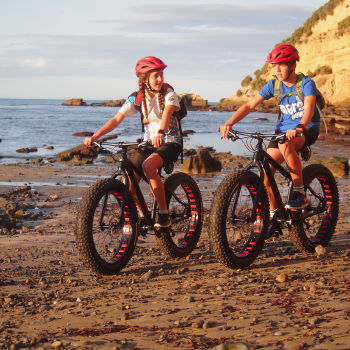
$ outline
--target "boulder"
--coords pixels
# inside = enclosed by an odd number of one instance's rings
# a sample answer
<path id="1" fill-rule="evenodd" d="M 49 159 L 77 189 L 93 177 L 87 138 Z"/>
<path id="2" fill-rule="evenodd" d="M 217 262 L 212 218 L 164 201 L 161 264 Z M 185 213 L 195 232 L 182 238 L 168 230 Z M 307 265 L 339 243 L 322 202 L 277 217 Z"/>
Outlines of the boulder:
<path id="1" fill-rule="evenodd" d="M 341 178 L 345 176 L 349 173 L 349 168 L 348 159 L 344 157 L 333 157 L 321 163 L 325 166 L 332 172 L 333 176 L 337 178 Z"/>
<path id="2" fill-rule="evenodd" d="M 86 106 L 86 102 L 84 102 L 82 98 L 74 98 L 70 99 L 62 103 L 63 106 Z"/>
<path id="3" fill-rule="evenodd" d="M 24 148 L 18 149 L 15 151 L 18 153 L 24 153 L 37 152 L 37 147 L 32 147 L 28 148 Z"/>
<path id="4" fill-rule="evenodd" d="M 223 168 L 228 169 L 237 169 L 241 168 L 252 160 L 249 158 L 237 155 L 232 155 L 231 152 L 218 152 L 216 153 L 215 154 L 215 158 L 219 160 L 221 163 Z"/>
<path id="5" fill-rule="evenodd" d="M 193 130 L 188 129 L 187 131 L 187 129 L 182 131 L 182 135 L 185 136 L 190 135 L 195 133 L 195 131 Z"/>
<path id="6" fill-rule="evenodd" d="M 350 133 L 350 127 L 346 125 L 339 123 L 335 123 L 333 124 L 334 126 L 337 130 L 339 134 L 344 136 L 345 135 L 349 135 Z"/>
<path id="7" fill-rule="evenodd" d="M 76 160 L 80 159 L 85 158 L 91 159 L 97 156 L 98 152 L 98 151 L 91 147 L 88 147 L 83 144 L 78 146 L 77 146 L 68 150 L 61 152 L 55 155 L 57 157 L 62 161 L 69 161 L 73 159 L 73 158 Z"/>
<path id="8" fill-rule="evenodd" d="M 85 131 L 81 132 L 77 132 L 72 134 L 72 136 L 87 137 L 94 135 L 93 134 L 93 132 Z"/>
<path id="9" fill-rule="evenodd" d="M 183 163 L 181 167 L 181 171 L 190 174 L 200 174 L 212 172 L 216 172 L 221 171 L 221 165 L 220 161 L 212 157 L 207 150 L 200 150 L 196 155 L 186 158 Z"/>

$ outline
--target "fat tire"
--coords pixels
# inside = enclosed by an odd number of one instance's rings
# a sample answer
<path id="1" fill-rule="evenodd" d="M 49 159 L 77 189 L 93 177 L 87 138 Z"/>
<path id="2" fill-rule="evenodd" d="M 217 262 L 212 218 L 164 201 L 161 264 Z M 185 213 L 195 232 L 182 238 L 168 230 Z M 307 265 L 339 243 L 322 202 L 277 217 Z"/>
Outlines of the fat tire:
<path id="1" fill-rule="evenodd" d="M 316 223 L 307 227 L 307 221 L 303 217 L 303 211 L 291 212 L 295 224 L 291 226 L 290 235 L 293 242 L 299 251 L 307 254 L 314 253 L 317 245 L 327 246 L 334 233 L 338 219 L 339 209 L 339 195 L 336 180 L 328 168 L 320 164 L 311 164 L 303 169 L 303 174 L 304 184 L 309 185 L 315 181 L 321 190 L 319 194 L 324 200 L 326 208 L 323 213 L 319 214 L 321 216 L 316 218 L 312 215 L 311 219 Z M 314 196 L 311 193 L 305 185 L 306 195 L 311 204 L 311 206 L 314 207 L 322 203 Z M 308 236 L 308 231 L 311 231 L 312 236 Z"/>
<path id="2" fill-rule="evenodd" d="M 253 263 L 263 248 L 269 219 L 269 204 L 266 192 L 265 187 L 261 190 L 259 204 L 255 215 L 257 219 L 252 218 L 253 201 L 258 188 L 260 179 L 256 174 L 248 170 L 241 170 L 226 176 L 218 187 L 213 199 L 211 209 L 209 229 L 209 235 L 213 252 L 217 259 L 221 263 L 226 267 L 232 269 L 242 269 L 247 267 Z M 228 214 L 231 201 L 238 192 L 237 201 L 244 198 L 241 191 L 242 187 L 248 197 L 247 207 L 245 211 L 246 219 L 250 218 L 251 224 L 246 224 L 243 228 L 244 223 L 241 224 L 241 230 L 239 230 L 240 225 L 238 223 L 233 235 L 239 235 L 245 227 L 248 238 L 242 240 L 243 244 L 236 253 L 234 250 L 236 247 L 230 245 L 227 234 L 228 228 Z M 244 211 L 242 204 L 242 217 Z"/>
<path id="3" fill-rule="evenodd" d="M 111 178 L 100 180 L 91 185 L 83 197 L 81 201 L 78 213 L 75 233 L 77 246 L 83 261 L 94 273 L 105 275 L 114 275 L 119 273 L 122 268 L 128 263 L 132 256 L 136 245 L 139 227 L 138 226 L 137 211 L 134 202 L 126 189 L 125 185 L 119 181 Z M 108 193 L 111 197 L 104 212 L 104 221 L 107 228 L 103 229 L 98 225 L 98 212 L 103 207 L 99 204 Z M 113 251 L 106 250 L 107 257 L 102 256 L 101 251 L 97 246 L 99 234 L 106 240 L 116 240 L 109 249 Z M 122 202 L 125 202 L 124 213 L 120 215 Z M 119 218 L 122 218 L 120 226 L 116 223 Z M 120 235 L 119 240 L 116 239 L 118 234 Z"/>
<path id="4" fill-rule="evenodd" d="M 176 172 L 168 177 L 165 181 L 164 185 L 167 203 L 170 217 L 173 223 L 170 228 L 163 229 L 156 235 L 158 244 L 164 254 L 171 258 L 182 258 L 190 254 L 196 247 L 201 234 L 203 217 L 203 207 L 201 194 L 197 184 L 192 177 L 187 174 L 180 172 Z M 177 202 L 173 197 L 173 193 L 179 195 L 186 204 L 187 208 Z M 180 216 L 185 215 L 182 221 Z"/>

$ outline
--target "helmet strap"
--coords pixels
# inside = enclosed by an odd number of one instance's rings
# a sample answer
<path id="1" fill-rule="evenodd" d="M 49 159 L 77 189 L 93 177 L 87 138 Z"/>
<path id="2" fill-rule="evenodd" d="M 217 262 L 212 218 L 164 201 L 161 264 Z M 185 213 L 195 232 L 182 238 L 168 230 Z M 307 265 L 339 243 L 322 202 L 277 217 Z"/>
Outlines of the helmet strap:
<path id="1" fill-rule="evenodd" d="M 295 69 L 291 69 L 290 67 L 291 65 L 295 65 L 295 61 L 293 62 L 288 64 L 289 72 L 288 76 L 286 80 L 288 80 L 293 72 L 295 72 Z"/>
<path id="2" fill-rule="evenodd" d="M 149 83 L 149 79 L 146 83 L 146 88 L 150 91 L 154 93 L 158 93 L 159 91 L 152 89 L 152 88 Z"/>

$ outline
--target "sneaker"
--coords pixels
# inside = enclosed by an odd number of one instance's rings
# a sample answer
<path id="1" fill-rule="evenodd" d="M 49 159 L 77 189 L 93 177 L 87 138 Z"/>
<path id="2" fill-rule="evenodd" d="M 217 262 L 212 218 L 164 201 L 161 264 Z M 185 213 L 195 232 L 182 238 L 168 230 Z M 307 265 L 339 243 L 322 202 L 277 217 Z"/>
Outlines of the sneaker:
<path id="1" fill-rule="evenodd" d="M 270 221 L 268 225 L 266 236 L 266 239 L 268 239 L 274 236 L 277 237 L 280 235 L 282 235 L 282 231 L 280 225 L 275 223 L 271 220 Z"/>
<path id="2" fill-rule="evenodd" d="M 272 221 L 271 219 L 268 225 L 266 236 L 267 239 L 272 237 L 275 232 L 275 226 L 273 222 Z"/>
<path id="3" fill-rule="evenodd" d="M 285 204 L 285 208 L 287 209 L 294 210 L 301 209 L 307 207 L 309 204 L 305 195 L 299 192 L 294 192 L 291 199 Z"/>
<path id="4" fill-rule="evenodd" d="M 155 224 L 154 226 L 156 229 L 169 227 L 171 225 L 171 221 L 169 217 L 169 214 L 158 214 L 158 220 Z"/>

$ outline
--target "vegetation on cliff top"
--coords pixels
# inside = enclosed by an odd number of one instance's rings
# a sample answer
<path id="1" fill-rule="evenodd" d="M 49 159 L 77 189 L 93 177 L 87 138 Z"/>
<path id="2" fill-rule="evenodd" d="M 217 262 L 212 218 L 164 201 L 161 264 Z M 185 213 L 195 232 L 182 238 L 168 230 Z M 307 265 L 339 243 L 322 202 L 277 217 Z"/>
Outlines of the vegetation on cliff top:
<path id="1" fill-rule="evenodd" d="M 338 34 L 341 36 L 345 34 L 346 33 L 350 32 L 350 16 L 349 16 L 345 18 L 345 19 L 338 23 Z"/>
<path id="2" fill-rule="evenodd" d="M 314 12 L 312 16 L 307 19 L 303 26 L 296 29 L 290 37 L 282 41 L 282 43 L 296 44 L 296 43 L 300 42 L 303 35 L 309 37 L 312 33 L 312 29 L 320 20 L 324 20 L 328 15 L 334 15 L 334 9 L 345 0 L 331 0 Z M 349 27 L 349 23 L 348 25 L 347 27 Z"/>

